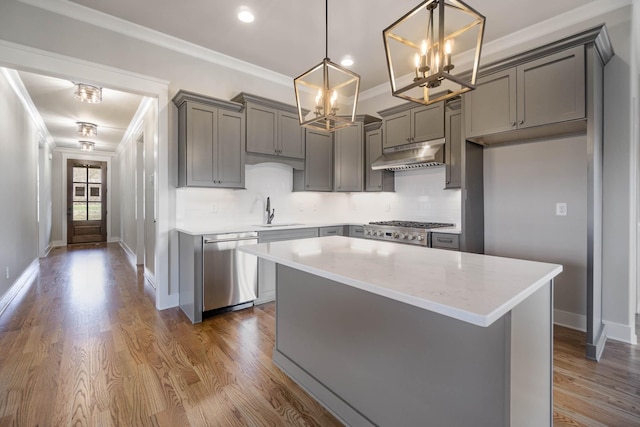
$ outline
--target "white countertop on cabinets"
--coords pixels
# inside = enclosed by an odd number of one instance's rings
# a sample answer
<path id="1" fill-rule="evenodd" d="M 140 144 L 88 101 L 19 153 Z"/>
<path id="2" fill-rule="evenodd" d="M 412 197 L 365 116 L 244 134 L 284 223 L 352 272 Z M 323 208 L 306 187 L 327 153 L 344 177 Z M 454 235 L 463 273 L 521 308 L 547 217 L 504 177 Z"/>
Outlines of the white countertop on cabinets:
<path id="1" fill-rule="evenodd" d="M 563 271 L 560 265 L 421 247 L 371 240 L 333 236 L 326 237 L 243 246 L 237 249 L 265 259 L 341 283 L 479 326 L 489 326 Z"/>
<path id="2" fill-rule="evenodd" d="M 295 223 L 277 223 L 270 225 L 248 224 L 226 225 L 221 225 L 217 226 L 213 225 L 177 226 L 176 231 L 195 236 L 200 235 L 257 231 L 270 231 L 294 229 L 315 228 L 330 226 L 361 225 L 363 224 L 335 223 Z"/>

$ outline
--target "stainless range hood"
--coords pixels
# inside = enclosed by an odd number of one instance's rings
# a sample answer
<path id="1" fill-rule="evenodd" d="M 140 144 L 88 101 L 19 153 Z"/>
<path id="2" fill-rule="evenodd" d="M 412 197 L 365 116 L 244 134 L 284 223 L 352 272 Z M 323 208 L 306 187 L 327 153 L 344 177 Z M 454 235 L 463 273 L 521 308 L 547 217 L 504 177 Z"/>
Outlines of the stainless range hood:
<path id="1" fill-rule="evenodd" d="M 444 152 L 445 138 L 410 144 L 384 149 L 382 155 L 372 163 L 371 168 L 374 170 L 380 170 L 384 169 L 391 170 L 405 170 L 440 165 L 444 164 Z"/>

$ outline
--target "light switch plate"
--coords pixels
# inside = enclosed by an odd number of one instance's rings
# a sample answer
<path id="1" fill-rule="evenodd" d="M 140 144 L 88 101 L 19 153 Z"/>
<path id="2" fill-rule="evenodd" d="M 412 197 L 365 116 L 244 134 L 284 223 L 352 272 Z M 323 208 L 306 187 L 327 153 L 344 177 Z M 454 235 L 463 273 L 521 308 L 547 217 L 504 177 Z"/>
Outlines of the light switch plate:
<path id="1" fill-rule="evenodd" d="M 567 203 L 563 202 L 558 202 L 560 203 L 556 203 L 556 216 L 566 216 L 567 214 L 568 209 L 567 207 Z"/>

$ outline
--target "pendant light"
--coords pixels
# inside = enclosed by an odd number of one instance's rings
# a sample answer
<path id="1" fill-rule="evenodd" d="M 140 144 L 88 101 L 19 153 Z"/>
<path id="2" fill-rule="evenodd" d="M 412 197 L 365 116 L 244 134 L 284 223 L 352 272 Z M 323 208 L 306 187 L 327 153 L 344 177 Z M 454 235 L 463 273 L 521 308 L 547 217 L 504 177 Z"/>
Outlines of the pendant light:
<path id="1" fill-rule="evenodd" d="M 463 93 L 475 89 L 477 75 L 484 32 L 485 17 L 460 0 L 426 0 L 407 13 L 383 31 L 384 44 L 392 92 L 393 96 L 424 104 L 429 104 L 458 96 Z M 453 73 L 461 67 L 456 68 L 454 53 L 463 53 L 472 57 L 471 70 L 457 75 Z"/>
<path id="2" fill-rule="evenodd" d="M 328 56 L 328 0 L 325 0 L 325 57 L 323 61 L 298 77 L 294 79 L 294 86 L 300 124 L 305 127 L 331 132 L 354 124 L 359 88 L 360 76 L 344 67 L 331 61 Z"/>

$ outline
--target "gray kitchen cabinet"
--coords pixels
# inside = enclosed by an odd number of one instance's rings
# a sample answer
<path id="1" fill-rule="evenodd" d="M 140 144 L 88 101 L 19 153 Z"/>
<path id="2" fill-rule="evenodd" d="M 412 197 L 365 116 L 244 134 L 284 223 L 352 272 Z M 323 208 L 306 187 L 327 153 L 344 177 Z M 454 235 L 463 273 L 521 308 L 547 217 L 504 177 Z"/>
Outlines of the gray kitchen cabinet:
<path id="1" fill-rule="evenodd" d="M 460 250 L 459 239 L 459 235 L 455 234 L 432 232 L 431 237 L 431 247 L 437 249 Z"/>
<path id="2" fill-rule="evenodd" d="M 479 78 L 476 89 L 464 94 L 465 126 L 466 138 L 480 142 L 492 143 L 491 138 L 485 141 L 483 137 L 504 132 L 527 129 L 585 118 L 585 69 L 584 46 L 578 46 L 546 56 Z M 522 132 L 523 138 L 538 135 L 530 132 Z M 576 131 L 571 126 L 566 131 Z M 553 132 L 558 133 L 554 127 Z"/>
<path id="3" fill-rule="evenodd" d="M 360 225 L 349 225 L 348 228 L 348 237 L 363 238 L 364 238 L 364 227 Z"/>
<path id="4" fill-rule="evenodd" d="M 390 191 L 394 191 L 394 172 L 387 170 L 371 170 L 372 163 L 382 155 L 382 135 L 381 122 L 376 122 L 365 126 L 365 185 L 364 190 L 368 192 Z"/>
<path id="5" fill-rule="evenodd" d="M 233 188 L 244 188 L 244 169 L 245 151 L 243 145 L 245 130 L 243 108 L 242 104 L 215 99 L 184 91 L 180 91 L 172 100 L 178 108 L 178 186 Z"/>
<path id="6" fill-rule="evenodd" d="M 333 134 L 325 132 L 310 129 L 306 129 L 305 146 L 305 150 L 306 154 L 304 164 L 304 170 L 293 170 L 293 187 L 294 191 L 323 191 L 328 192 L 333 191 Z"/>
<path id="7" fill-rule="evenodd" d="M 299 122 L 296 107 L 258 96 L 245 93 L 241 93 L 231 100 L 245 104 L 246 110 L 246 150 L 254 164 L 260 161 L 283 161 L 280 157 L 302 160 L 305 156 L 304 145 L 304 131 Z M 292 160 L 283 162 L 295 165 L 299 164 Z"/>
<path id="8" fill-rule="evenodd" d="M 417 143 L 445 137 L 444 115 L 444 102 L 439 102 L 431 105 L 411 108 L 407 109 L 407 104 L 396 107 L 380 112 L 383 117 L 383 148 L 388 148 L 413 143 Z"/>
<path id="9" fill-rule="evenodd" d="M 319 237 L 332 236 L 338 235 L 340 236 L 344 236 L 344 226 L 326 226 L 324 227 L 320 227 L 319 230 Z"/>
<path id="10" fill-rule="evenodd" d="M 445 175 L 445 189 L 451 189 L 460 188 L 462 180 L 462 165 L 461 152 L 463 142 L 460 103 L 458 101 L 455 106 L 452 103 L 447 106 L 448 110 L 445 115 Z M 451 108 L 458 108 L 449 110 Z"/>
<path id="11" fill-rule="evenodd" d="M 275 263 L 259 258 L 258 261 L 258 296 L 253 304 L 260 304 L 275 300 L 276 267 Z M 319 233 L 317 227 L 311 228 L 267 231 L 260 231 L 258 234 L 258 242 L 262 243 L 318 237 Z"/>
<path id="12" fill-rule="evenodd" d="M 354 125 L 337 130 L 334 135 L 334 173 L 335 191 L 340 192 L 359 192 L 363 191 L 364 183 L 364 153 L 363 122 L 357 122 Z"/>

